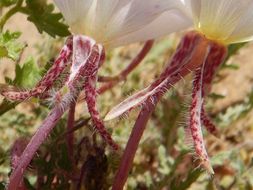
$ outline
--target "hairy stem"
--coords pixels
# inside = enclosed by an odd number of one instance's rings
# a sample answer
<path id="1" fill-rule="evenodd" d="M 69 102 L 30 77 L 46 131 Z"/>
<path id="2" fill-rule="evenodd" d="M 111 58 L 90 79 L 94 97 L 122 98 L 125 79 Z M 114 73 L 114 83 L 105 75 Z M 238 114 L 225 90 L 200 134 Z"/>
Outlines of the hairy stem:
<path id="1" fill-rule="evenodd" d="M 31 161 L 39 147 L 45 140 L 48 136 L 49 134 L 61 117 L 63 115 L 64 111 L 61 107 L 57 106 L 52 110 L 39 128 L 34 135 L 28 144 L 21 156 L 20 159 L 18 166 L 15 168 L 10 177 L 10 181 L 8 186 L 8 190 L 14 190 L 18 189 L 19 186 L 24 174 L 25 170 Z"/>
<path id="2" fill-rule="evenodd" d="M 197 33 L 192 32 L 185 35 L 178 47 L 177 50 L 173 56 L 172 60 L 168 63 L 164 71 L 157 80 L 156 80 L 149 86 L 143 90 L 128 98 L 115 107 L 106 115 L 105 120 L 110 120 L 115 118 L 127 112 L 136 107 L 146 103 L 148 101 L 152 101 L 158 97 L 155 97 L 159 94 L 164 94 L 167 90 L 171 88 L 172 85 L 197 68 L 203 63 L 201 61 L 205 55 L 208 46 L 208 42 L 204 37 Z"/>

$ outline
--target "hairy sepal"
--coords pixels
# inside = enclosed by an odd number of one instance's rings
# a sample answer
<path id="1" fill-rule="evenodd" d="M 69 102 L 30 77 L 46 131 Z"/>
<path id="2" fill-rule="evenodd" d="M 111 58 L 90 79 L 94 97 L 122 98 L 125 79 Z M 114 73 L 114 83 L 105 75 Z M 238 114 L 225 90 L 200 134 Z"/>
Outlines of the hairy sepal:
<path id="1" fill-rule="evenodd" d="M 207 46 L 208 42 L 203 36 L 195 32 L 191 32 L 186 34 L 179 45 L 177 49 L 171 60 L 167 65 L 163 72 L 157 80 L 156 80 L 148 87 L 134 95 L 128 98 L 124 101 L 115 107 L 106 115 L 105 120 L 110 120 L 115 118 L 141 105 L 146 105 L 147 101 L 151 101 L 159 98 L 177 82 L 192 71 L 199 67 L 203 62 L 201 62 L 206 53 Z"/>

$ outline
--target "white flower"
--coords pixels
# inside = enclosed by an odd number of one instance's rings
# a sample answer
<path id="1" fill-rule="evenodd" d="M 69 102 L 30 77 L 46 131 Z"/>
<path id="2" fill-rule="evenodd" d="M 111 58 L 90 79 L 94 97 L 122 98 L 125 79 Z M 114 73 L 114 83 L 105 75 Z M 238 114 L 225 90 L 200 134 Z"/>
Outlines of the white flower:
<path id="1" fill-rule="evenodd" d="M 74 34 L 80 34 L 89 36 L 96 40 L 97 42 L 107 46 L 113 47 L 127 44 L 135 42 L 144 41 L 159 37 L 179 30 L 190 26 L 191 22 L 177 7 L 183 6 L 181 0 L 54 0 L 56 4 L 64 16 L 71 29 Z"/>
<path id="2" fill-rule="evenodd" d="M 225 44 L 228 44 L 242 42 L 253 40 L 253 0 L 183 0 L 186 6 L 186 10 L 191 15 L 195 25 L 196 30 L 200 31 L 202 33 L 208 38 L 214 40 L 219 41 Z"/>

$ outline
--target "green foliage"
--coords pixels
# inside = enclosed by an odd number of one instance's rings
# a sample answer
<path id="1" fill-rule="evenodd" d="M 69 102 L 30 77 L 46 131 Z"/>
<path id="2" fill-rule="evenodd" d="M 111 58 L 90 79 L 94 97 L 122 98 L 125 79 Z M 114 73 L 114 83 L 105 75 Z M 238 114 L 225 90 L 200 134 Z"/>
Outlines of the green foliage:
<path id="1" fill-rule="evenodd" d="M 31 56 L 29 59 L 27 59 L 23 65 L 24 66 L 22 66 L 18 64 L 16 66 L 15 73 L 15 78 L 12 83 L 13 83 L 13 85 L 21 87 L 29 88 L 33 87 L 40 77 L 40 70 L 37 65 L 35 61 Z"/>
<path id="2" fill-rule="evenodd" d="M 45 32 L 54 37 L 58 36 L 62 37 L 67 36 L 71 33 L 68 30 L 68 26 L 67 26 L 61 22 L 62 20 L 62 15 L 59 13 L 54 13 L 54 5 L 50 4 L 48 4 L 46 0 L 26 0 L 25 5 L 24 7 L 24 0 L 19 0 L 17 1 L 8 1 L 3 5 L 14 5 L 0 20 L 0 31 L 2 30 L 5 24 L 8 20 L 11 17 L 15 14 L 19 12 L 24 14 L 27 15 L 27 19 L 35 25 L 40 33 Z"/>
<path id="3" fill-rule="evenodd" d="M 17 3 L 17 0 L 1 0 L 0 3 L 0 8 L 3 7 L 11 6 L 12 5 Z"/>
<path id="4" fill-rule="evenodd" d="M 29 58 L 23 65 L 24 66 L 20 66 L 18 63 L 16 66 L 15 72 L 15 76 L 14 80 L 11 79 L 6 77 L 6 81 L 8 84 L 16 86 L 22 88 L 29 88 L 33 87 L 40 77 L 40 71 L 35 62 L 33 58 Z M 0 105 L 0 115 L 1 115 L 14 108 L 20 103 L 16 102 L 10 102 L 6 100 L 4 100 Z"/>
<path id="5" fill-rule="evenodd" d="M 11 33 L 10 31 L 7 31 L 3 33 L 0 33 L 0 59 L 4 57 L 7 57 L 13 60 L 17 60 L 19 57 L 21 53 L 25 46 L 25 45 L 17 41 L 21 34 L 20 32 L 15 32 Z"/>
<path id="6" fill-rule="evenodd" d="M 51 4 L 47 4 L 46 1 L 42 0 L 26 0 L 27 7 L 25 7 L 23 11 L 28 15 L 28 20 L 34 23 L 40 33 L 44 32 L 43 31 L 47 33 L 53 37 L 57 36 L 61 36 L 62 37 L 70 35 L 68 28 L 65 24 L 61 23 L 62 15 L 59 13 L 54 13 L 54 6 Z"/>

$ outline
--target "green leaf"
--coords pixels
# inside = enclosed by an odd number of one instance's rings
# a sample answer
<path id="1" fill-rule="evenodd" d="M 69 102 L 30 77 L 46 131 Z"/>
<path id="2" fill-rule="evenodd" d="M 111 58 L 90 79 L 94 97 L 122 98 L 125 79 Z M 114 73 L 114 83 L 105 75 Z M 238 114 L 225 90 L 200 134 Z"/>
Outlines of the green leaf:
<path id="1" fill-rule="evenodd" d="M 17 39 L 20 37 L 21 33 L 19 32 L 14 32 L 12 33 L 7 30 L 6 32 L 2 33 L 0 33 L 0 58 L 6 57 L 12 59 L 12 60 L 16 60 L 19 58 L 20 54 L 25 46 L 24 44 L 17 42 Z"/>
<path id="2" fill-rule="evenodd" d="M 214 100 L 224 99 L 225 97 L 225 96 L 220 94 L 214 93 L 210 93 L 208 96 L 208 97 L 213 99 Z"/>
<path id="3" fill-rule="evenodd" d="M 228 46 L 228 54 L 227 59 L 228 59 L 232 56 L 238 53 L 239 50 L 244 47 L 247 43 L 236 43 L 238 44 L 233 44 Z"/>
<path id="4" fill-rule="evenodd" d="M 7 57 L 8 55 L 8 50 L 4 47 L 0 47 L 0 57 Z"/>
<path id="5" fill-rule="evenodd" d="M 68 30 L 68 26 L 67 26 L 61 22 L 62 16 L 60 13 L 53 13 L 54 9 L 54 8 L 53 4 L 47 4 L 46 1 L 40 0 L 35 0 L 37 1 L 31 0 L 26 0 L 27 7 L 25 8 L 26 12 L 24 13 L 28 14 L 28 20 L 34 23 L 40 33 L 44 32 L 43 31 L 47 33 L 53 37 L 57 36 L 64 37 L 70 35 L 70 33 Z"/>
<path id="6" fill-rule="evenodd" d="M 17 3 L 17 0 L 1 0 L 0 3 L 0 7 L 5 7 L 10 6 Z"/>
<path id="7" fill-rule="evenodd" d="M 12 80 L 8 78 L 6 80 L 7 83 L 18 87 L 22 87 L 29 88 L 33 87 L 40 77 L 40 73 L 41 73 L 35 62 L 33 58 L 28 58 L 25 62 L 21 68 L 21 66 L 17 64 L 15 70 L 16 76 L 14 80 Z M 10 102 L 6 100 L 4 100 L 0 106 L 0 115 L 2 115 L 8 111 L 14 108 L 16 108 L 14 107 L 20 103 L 17 102 Z"/>
<path id="8" fill-rule="evenodd" d="M 40 71 L 36 64 L 34 59 L 31 57 L 27 59 L 22 67 L 21 66 L 17 64 L 16 67 L 16 71 L 15 69 L 16 76 L 13 82 L 14 85 L 15 83 L 15 86 L 30 88 L 33 87 L 36 82 L 40 77 Z"/>

